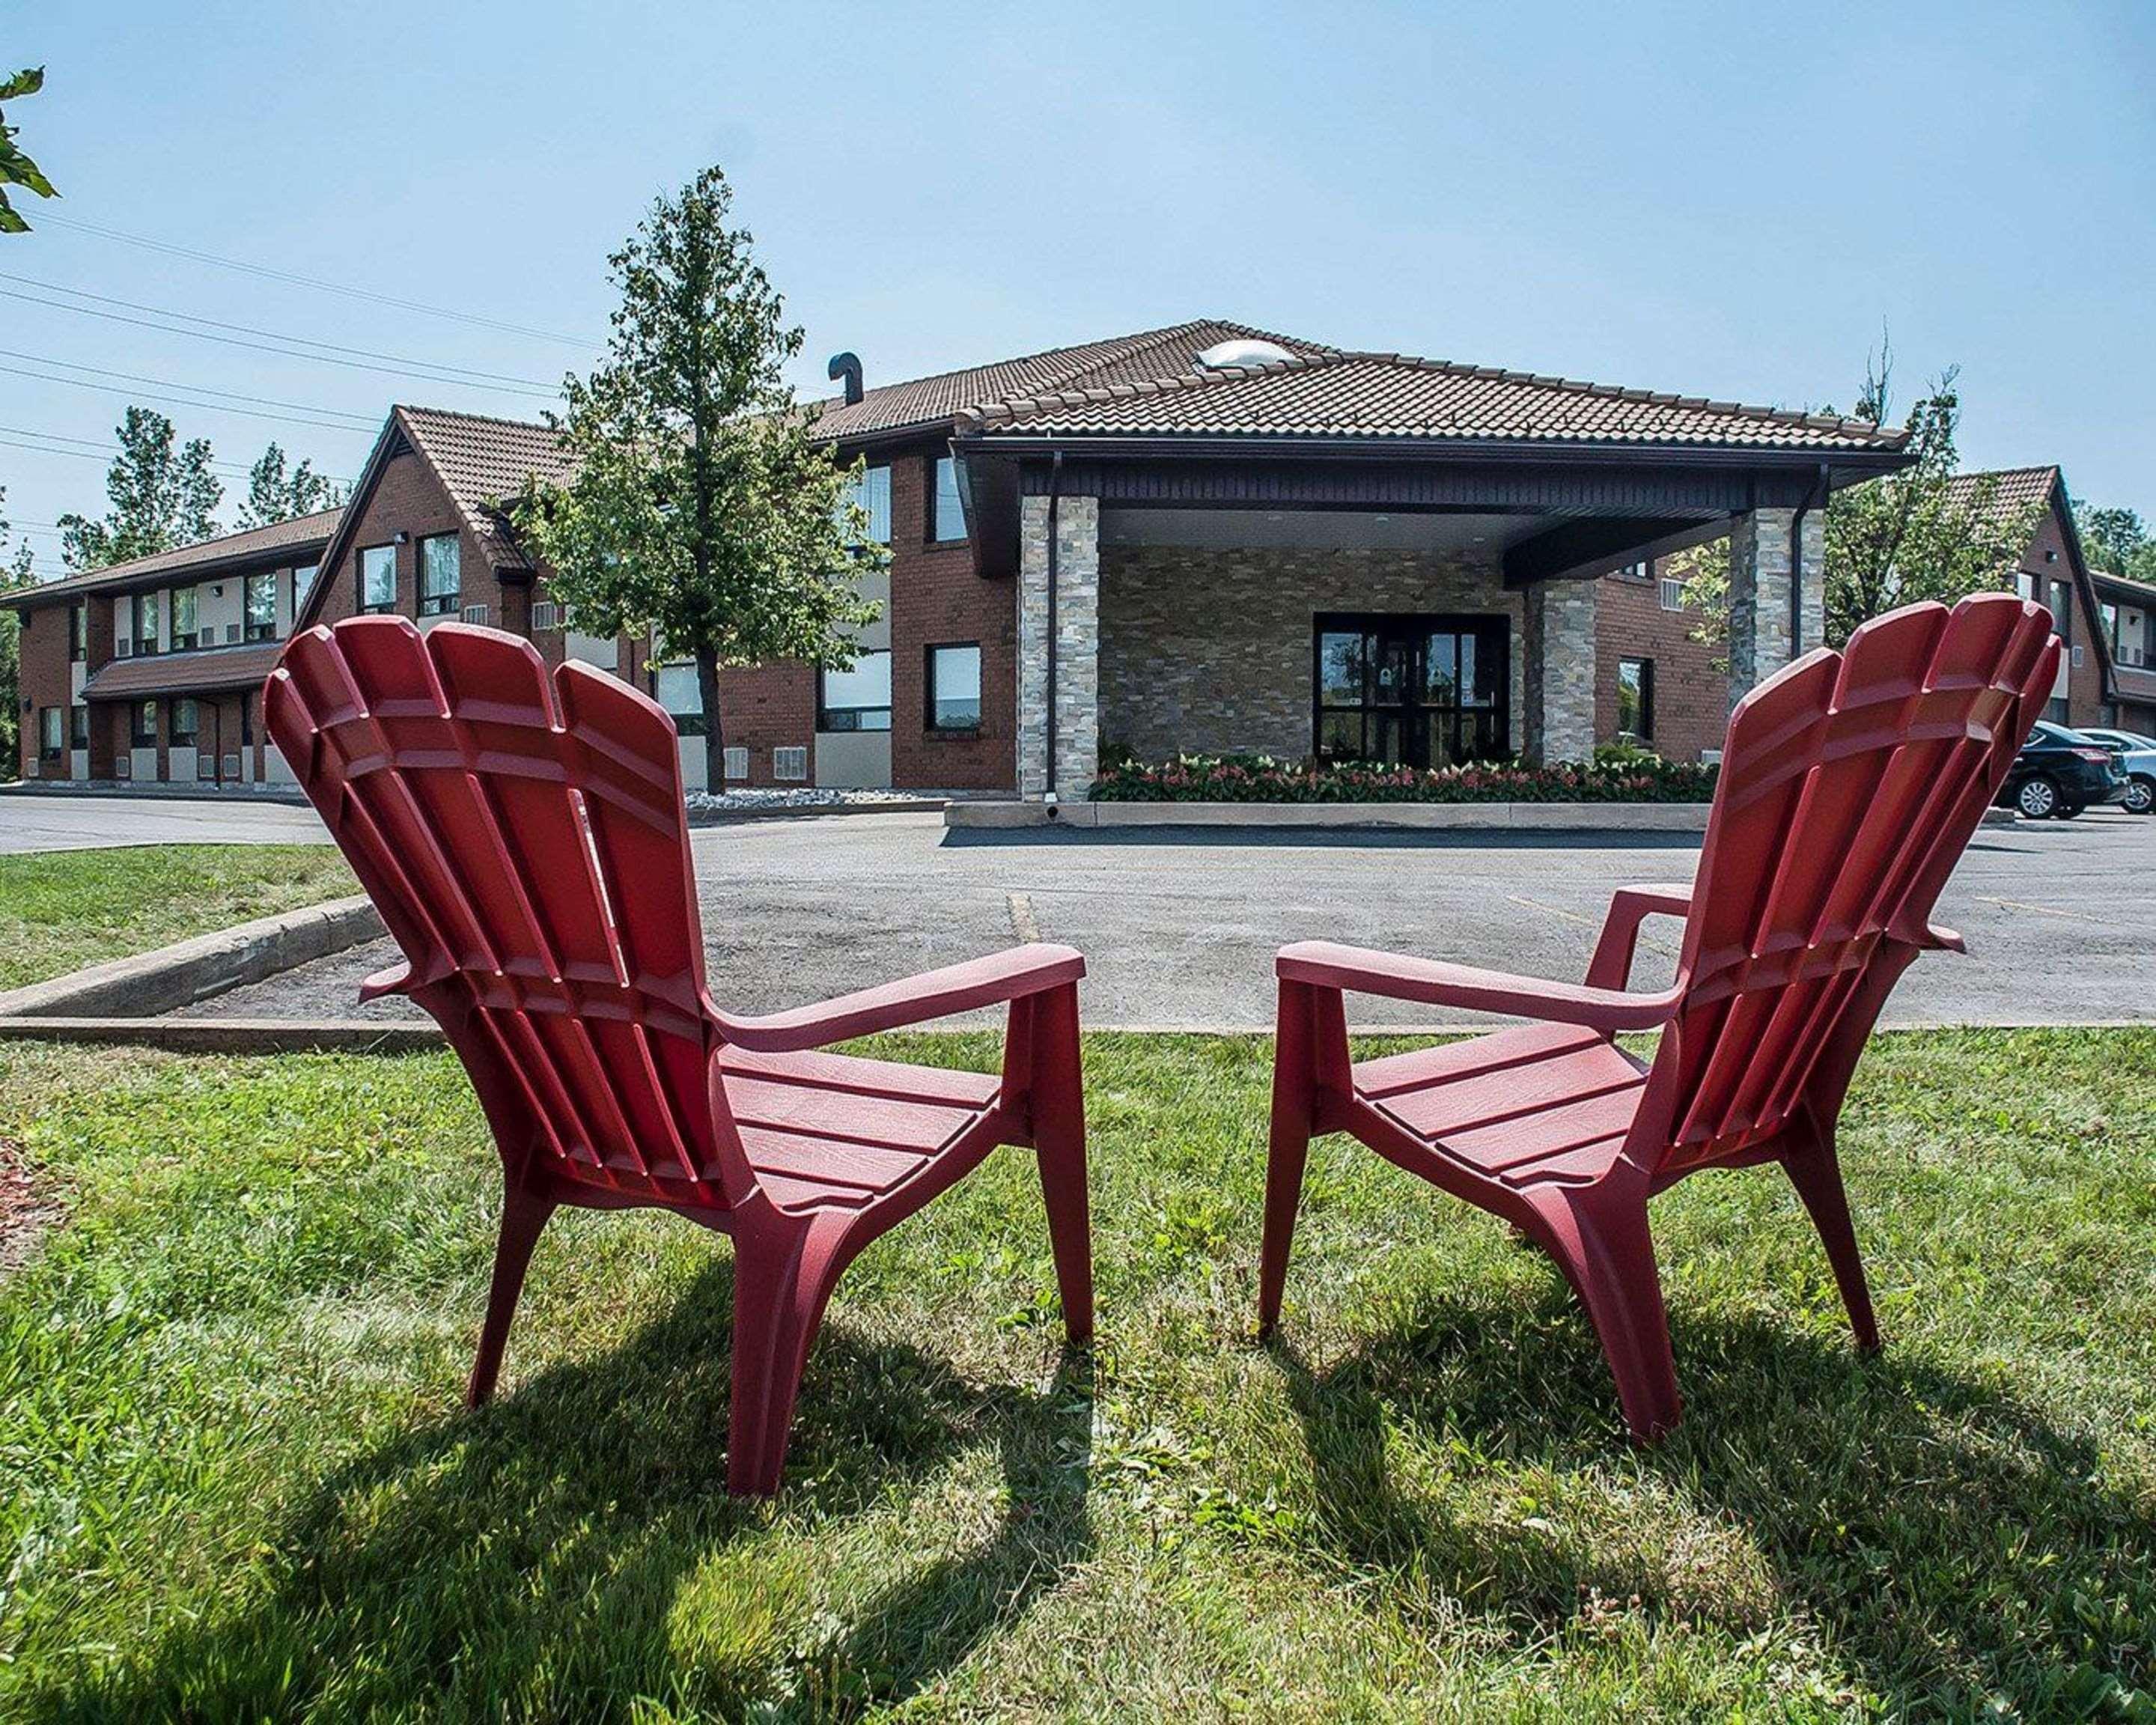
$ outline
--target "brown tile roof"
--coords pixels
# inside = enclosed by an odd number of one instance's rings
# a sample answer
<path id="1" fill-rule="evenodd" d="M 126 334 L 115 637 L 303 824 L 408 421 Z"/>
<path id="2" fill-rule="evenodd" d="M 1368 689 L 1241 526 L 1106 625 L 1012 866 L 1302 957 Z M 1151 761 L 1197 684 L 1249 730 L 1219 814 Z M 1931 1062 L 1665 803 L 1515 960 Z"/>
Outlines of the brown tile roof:
<path id="1" fill-rule="evenodd" d="M 557 482 L 571 470 L 552 429 L 543 424 L 399 404 L 392 417 L 442 482 L 495 570 L 525 570 L 531 567 L 497 506 L 521 490 L 528 477 Z"/>
<path id="2" fill-rule="evenodd" d="M 2059 468 L 2055 465 L 1956 474 L 1948 480 L 1947 496 L 1962 509 L 1974 505 L 1980 486 L 1994 481 L 1990 496 L 1990 513 L 2003 522 L 2018 520 L 2025 511 L 2048 503 L 2059 480 Z"/>
<path id="3" fill-rule="evenodd" d="M 992 438 L 999 434 L 1430 438 L 1645 443 L 1892 452 L 1903 445 L 1907 433 L 1835 415 L 1758 408 L 1391 354 L 1322 352 L 1253 367 L 1198 368 L 1185 362 L 1172 373 L 1100 383 L 1091 381 L 973 407 L 963 418 L 962 429 Z"/>
<path id="4" fill-rule="evenodd" d="M 88 680 L 84 689 L 85 699 L 146 698 L 159 696 L 254 687 L 260 684 L 275 665 L 285 644 L 280 640 L 234 646 L 112 660 Z"/>
<path id="5" fill-rule="evenodd" d="M 23 606 L 144 583 L 150 578 L 177 576 L 201 567 L 222 566 L 289 552 L 302 557 L 328 542 L 342 513 L 331 508 L 267 526 L 223 536 L 169 551 L 44 583 L 1 596 L 0 603 Z"/>
<path id="6" fill-rule="evenodd" d="M 820 402 L 819 432 L 834 439 L 856 438 L 916 425 L 947 424 L 980 404 L 1080 388 L 1131 384 L 1189 370 L 1194 354 L 1224 340 L 1252 338 L 1273 341 L 1300 355 L 1319 356 L 1334 352 L 1327 347 L 1221 320 L 1204 319 L 867 389 L 861 402 L 849 406 L 838 398 Z"/>

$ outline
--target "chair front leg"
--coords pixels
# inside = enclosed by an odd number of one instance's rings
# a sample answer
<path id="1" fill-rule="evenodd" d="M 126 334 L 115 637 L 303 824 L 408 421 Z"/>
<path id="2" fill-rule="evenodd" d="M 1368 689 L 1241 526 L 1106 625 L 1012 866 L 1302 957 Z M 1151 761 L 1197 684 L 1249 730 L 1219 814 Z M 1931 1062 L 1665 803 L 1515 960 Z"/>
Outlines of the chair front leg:
<path id="1" fill-rule="evenodd" d="M 833 1287 L 844 1266 L 842 1218 L 821 1226 L 753 1228 L 737 1234 L 727 1486 L 735 1496 L 771 1496 L 780 1488 L 800 1386 L 810 1348 Z"/>
<path id="2" fill-rule="evenodd" d="M 495 1389 L 506 1343 L 537 1238 L 557 1205 L 552 1199 L 535 1194 L 512 1175 L 507 1181 L 488 1307 L 466 1393 L 467 1406 L 476 1409 L 490 1400 Z"/>
<path id="3" fill-rule="evenodd" d="M 1013 1035 L 1019 1034 L 1018 1019 L 1027 1018 L 1028 1100 L 1067 1337 L 1074 1343 L 1087 1343 L 1093 1334 L 1094 1319 L 1086 1151 L 1077 993 L 1075 985 L 1056 988 L 1013 1005 Z"/>
<path id="4" fill-rule="evenodd" d="M 1278 1322 L 1314 1117 L 1317 1084 L 1317 1010 L 1318 990 L 1307 984 L 1282 980 L 1279 986 L 1267 1180 L 1260 1272 L 1259 1325 L 1260 1337 L 1270 1336 Z"/>

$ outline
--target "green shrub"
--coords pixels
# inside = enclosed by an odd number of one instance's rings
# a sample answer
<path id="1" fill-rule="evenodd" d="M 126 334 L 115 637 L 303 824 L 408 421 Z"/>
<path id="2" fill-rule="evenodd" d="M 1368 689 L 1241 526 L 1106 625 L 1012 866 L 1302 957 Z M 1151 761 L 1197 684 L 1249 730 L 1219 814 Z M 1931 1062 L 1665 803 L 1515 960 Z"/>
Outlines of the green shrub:
<path id="1" fill-rule="evenodd" d="M 1514 760 L 1471 762 L 1430 770 L 1355 762 L 1313 766 L 1260 756 L 1183 755 L 1158 766 L 1127 761 L 1105 763 L 1091 793 L 1096 801 L 1268 803 L 1443 803 L 1559 802 L 1685 803 L 1712 800 L 1717 768 L 1669 762 L 1641 749 L 1599 750 L 1592 762 L 1532 765 Z"/>

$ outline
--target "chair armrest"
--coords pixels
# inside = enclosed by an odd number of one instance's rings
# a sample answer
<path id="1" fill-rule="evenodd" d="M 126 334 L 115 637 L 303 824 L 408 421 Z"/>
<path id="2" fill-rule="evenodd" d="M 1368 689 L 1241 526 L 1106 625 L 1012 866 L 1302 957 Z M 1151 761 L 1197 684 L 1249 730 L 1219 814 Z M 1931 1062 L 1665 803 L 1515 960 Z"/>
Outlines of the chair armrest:
<path id="1" fill-rule="evenodd" d="M 726 1040 L 753 1052 L 778 1053 L 816 1048 L 854 1037 L 914 1024 L 1073 984 L 1086 973 L 1083 955 L 1069 947 L 1037 942 L 788 1011 L 758 1016 L 736 1017 L 714 1011 L 714 1019 Z"/>
<path id="2" fill-rule="evenodd" d="M 1640 923 L 1649 916 L 1660 914 L 1683 918 L 1689 913 L 1691 889 L 1684 886 L 1655 884 L 1621 887 L 1614 891 L 1602 930 L 1584 978 L 1589 987 L 1622 990 L 1628 983 Z"/>
<path id="3" fill-rule="evenodd" d="M 1650 996 L 1589 986 L 1563 983 L 1320 942 L 1290 945 L 1279 953 L 1276 968 L 1281 979 L 1392 999 L 1578 1024 L 1607 1033 L 1659 1027 L 1669 1019 L 1680 998 L 1676 990 Z"/>

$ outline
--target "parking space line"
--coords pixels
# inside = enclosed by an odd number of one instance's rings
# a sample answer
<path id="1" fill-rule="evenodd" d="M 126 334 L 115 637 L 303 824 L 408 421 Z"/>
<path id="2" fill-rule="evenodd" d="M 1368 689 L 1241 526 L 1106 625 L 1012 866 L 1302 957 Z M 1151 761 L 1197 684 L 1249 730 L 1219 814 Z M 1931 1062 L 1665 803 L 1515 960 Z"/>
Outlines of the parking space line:
<path id="1" fill-rule="evenodd" d="M 1978 896 L 1977 901 L 2028 912 L 2104 924 L 2108 919 L 2090 916 L 2076 911 L 1994 896 Z"/>

